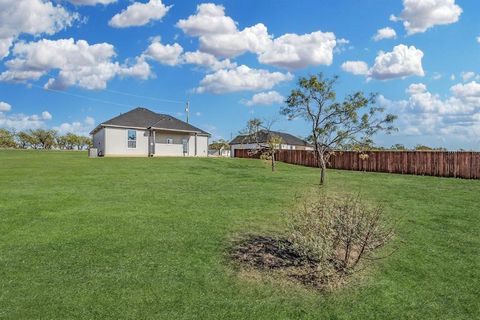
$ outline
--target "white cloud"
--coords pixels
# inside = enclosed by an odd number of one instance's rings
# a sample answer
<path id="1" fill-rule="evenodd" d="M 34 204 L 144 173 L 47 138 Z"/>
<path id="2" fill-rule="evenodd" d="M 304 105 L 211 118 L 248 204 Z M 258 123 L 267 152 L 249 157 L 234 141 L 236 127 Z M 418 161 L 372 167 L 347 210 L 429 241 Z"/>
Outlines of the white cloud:
<path id="1" fill-rule="evenodd" d="M 385 107 L 389 110 L 387 111 L 399 115 L 397 125 L 400 129 L 399 134 L 407 136 L 412 135 L 422 137 L 429 136 L 437 138 L 442 137 L 451 140 L 462 140 L 466 143 L 473 138 L 477 139 L 480 132 L 480 84 L 474 82 L 467 84 L 457 84 L 450 89 L 453 95 L 443 99 L 437 94 L 429 92 L 426 85 L 421 83 L 411 84 L 406 91 L 409 99 L 396 101 L 389 100 L 381 96 L 379 100 L 380 105 Z"/>
<path id="2" fill-rule="evenodd" d="M 230 61 L 230 59 L 218 60 L 214 55 L 207 53 L 199 51 L 193 52 L 187 52 L 183 55 L 183 59 L 185 63 L 198 65 L 214 71 L 222 69 L 229 69 L 237 67 L 236 63 Z"/>
<path id="3" fill-rule="evenodd" d="M 197 12 L 195 15 L 191 15 L 188 19 L 182 19 L 177 22 L 176 26 L 183 30 L 184 33 L 191 36 L 200 36 L 208 34 L 220 34 L 235 33 L 237 29 L 236 25 L 232 18 L 225 16 L 224 12 L 225 8 L 220 5 L 216 5 L 212 3 L 205 3 L 197 6 Z"/>
<path id="4" fill-rule="evenodd" d="M 345 61 L 341 66 L 341 67 L 343 71 L 351 73 L 355 75 L 368 75 L 369 71 L 369 68 L 367 63 L 362 61 Z"/>
<path id="5" fill-rule="evenodd" d="M 455 4 L 455 0 L 428 0 L 424 1 L 414 0 L 403 0 L 403 10 L 399 17 L 391 16 L 391 21 L 403 21 L 403 24 L 409 35 L 424 32 L 428 29 L 436 25 L 444 25 L 454 23 L 458 21 L 462 11 L 461 7 Z"/>
<path id="6" fill-rule="evenodd" d="M 419 76 L 424 76 L 425 74 L 422 65 L 423 52 L 413 46 L 408 47 L 402 44 L 401 45 L 395 46 L 391 52 L 380 52 L 377 56 L 374 64 L 370 71 L 370 77 L 382 80 L 398 78 L 403 78 L 414 75 Z"/>
<path id="7" fill-rule="evenodd" d="M 135 2 L 127 7 L 127 8 L 120 13 L 116 14 L 112 18 L 109 22 L 109 25 L 116 28 L 122 28 L 136 26 L 141 26 L 146 24 L 152 21 L 161 20 L 165 16 L 172 6 L 165 6 L 161 0 L 150 0 L 147 3 Z"/>
<path id="8" fill-rule="evenodd" d="M 70 13 L 61 6 L 53 4 L 51 1 L 33 0 L 2 0 L 0 3 L 0 59 L 5 58 L 9 53 L 9 49 L 17 37 L 22 33 L 38 36 L 44 34 L 52 35 L 63 29 L 72 25 L 75 20 L 79 18 L 78 14 Z"/>
<path id="9" fill-rule="evenodd" d="M 468 81 L 476 77 L 476 76 L 475 72 L 469 71 L 465 72 L 461 72 L 461 77 L 464 82 Z"/>
<path id="10" fill-rule="evenodd" d="M 0 112 L 7 112 L 11 110 L 11 106 L 10 104 L 3 101 L 0 101 Z"/>
<path id="11" fill-rule="evenodd" d="M 77 121 L 71 122 L 73 123 L 63 123 L 58 126 L 53 127 L 54 130 L 58 131 L 59 134 L 64 135 L 68 133 L 72 133 L 83 136 L 88 136 L 90 131 L 94 128 L 95 120 L 91 117 L 86 117 L 83 122 Z"/>
<path id="12" fill-rule="evenodd" d="M 43 128 L 46 126 L 46 121 L 53 119 L 51 115 L 48 111 L 44 111 L 40 116 L 35 114 L 31 115 L 26 115 L 21 113 L 19 114 L 7 114 L 0 112 L 0 127 L 11 129 L 19 130 L 23 130 Z"/>
<path id="13" fill-rule="evenodd" d="M 301 35 L 293 34 L 286 34 L 278 38 L 274 39 L 272 45 L 259 55 L 259 61 L 265 64 L 269 64 L 290 69 L 298 69 L 306 67 L 310 65 L 330 65 L 333 61 L 333 51 L 336 45 L 336 39 L 334 34 L 330 32 L 325 32 L 318 31 L 308 34 Z"/>
<path id="14" fill-rule="evenodd" d="M 268 32 L 267 28 L 264 24 L 259 23 L 241 30 L 237 28 L 237 23 L 230 17 L 225 15 L 225 10 L 223 6 L 209 3 L 198 5 L 196 14 L 190 16 L 186 19 L 180 19 L 175 26 L 182 29 L 185 34 L 199 38 L 200 51 L 212 54 L 218 57 L 230 58 L 249 52 L 257 54 L 260 63 L 269 64 L 289 69 L 296 69 L 305 67 L 309 65 L 331 65 L 333 57 L 333 52 L 337 42 L 334 33 L 319 31 L 303 35 L 291 34 L 286 34 L 275 39 Z M 349 40 L 339 39 L 339 43 L 346 44 Z"/>
<path id="15" fill-rule="evenodd" d="M 373 40 L 375 41 L 379 41 L 385 39 L 395 39 L 397 35 L 394 29 L 393 29 L 389 27 L 385 27 L 378 30 L 377 29 L 377 33 L 373 36 Z"/>
<path id="16" fill-rule="evenodd" d="M 285 99 L 285 98 L 276 91 L 270 91 L 266 92 L 261 92 L 254 95 L 253 96 L 250 100 L 244 101 L 240 101 L 244 104 L 248 106 L 261 105 L 271 105 L 277 103 L 283 103 Z"/>
<path id="17" fill-rule="evenodd" d="M 171 66 L 173 66 L 181 63 L 181 56 L 183 49 L 178 43 L 163 45 L 159 39 L 155 39 L 149 46 L 144 53 L 144 56 L 157 61 L 157 62 Z"/>
<path id="18" fill-rule="evenodd" d="M 480 36 L 477 36 L 476 39 L 477 43 L 479 43 L 480 45 Z"/>
<path id="19" fill-rule="evenodd" d="M 81 6 L 82 5 L 91 5 L 91 6 L 99 4 L 106 5 L 117 2 L 117 0 L 66 0 L 69 2 L 75 5 Z"/>
<path id="20" fill-rule="evenodd" d="M 244 65 L 242 65 L 233 69 L 227 70 L 223 69 L 207 75 L 201 80 L 200 85 L 195 91 L 199 93 L 209 92 L 217 94 L 241 91 L 246 91 L 267 90 L 281 82 L 290 80 L 294 77 L 291 73 L 271 72 L 261 69 L 252 69 Z"/>
<path id="21" fill-rule="evenodd" d="M 434 80 L 438 80 L 442 78 L 443 76 L 442 74 L 438 72 L 434 72 L 432 76 L 433 81 Z"/>
<path id="22" fill-rule="evenodd" d="M 478 105 L 480 108 L 480 83 L 476 82 L 477 81 L 473 81 L 465 84 L 457 84 L 451 87 L 450 90 L 457 98 L 461 99 L 464 103 Z"/>
<path id="23" fill-rule="evenodd" d="M 47 111 L 43 111 L 41 115 L 41 118 L 44 120 L 50 120 L 52 119 L 52 115 Z"/>
<path id="24" fill-rule="evenodd" d="M 408 47 L 402 44 L 401 45 L 395 46 L 391 52 L 379 52 L 372 67 L 368 69 L 368 65 L 362 61 L 348 61 L 341 65 L 344 71 L 359 75 L 366 75 L 370 79 L 385 80 L 399 78 L 405 78 L 409 76 L 424 76 L 425 74 L 422 65 L 423 52 L 413 46 Z"/>
<path id="25" fill-rule="evenodd" d="M 259 53 L 267 49 L 271 42 L 271 37 L 268 33 L 266 26 L 260 23 L 253 26 L 245 28 L 241 31 L 237 31 L 233 33 L 215 34 L 205 34 L 199 38 L 201 51 L 210 53 L 220 57 L 234 57 L 242 54 L 246 52 Z"/>
<path id="26" fill-rule="evenodd" d="M 266 27 L 260 23 L 239 31 L 235 22 L 231 17 L 225 15 L 225 7 L 209 3 L 198 5 L 196 14 L 188 17 L 188 19 L 182 19 L 177 22 L 176 26 L 189 36 L 199 37 L 200 49 L 201 51 L 212 54 L 219 57 L 233 57 L 242 54 L 247 51 L 255 53 L 260 52 L 270 45 L 271 38 Z"/>
<path id="27" fill-rule="evenodd" d="M 49 40 L 43 39 L 37 42 L 18 42 L 13 49 L 14 58 L 5 63 L 7 70 L 0 74 L 0 81 L 21 82 L 32 80 L 36 80 L 52 71 L 59 70 L 57 77 L 49 79 L 45 86 L 49 89 L 62 89 L 74 85 L 87 89 L 105 89 L 108 81 L 117 75 L 126 76 L 134 76 L 146 80 L 150 75 L 150 68 L 142 58 L 138 58 L 135 65 L 121 65 L 117 62 L 111 61 L 116 54 L 113 45 L 106 43 L 95 44 L 91 45 L 84 40 L 75 41 L 71 39 Z"/>

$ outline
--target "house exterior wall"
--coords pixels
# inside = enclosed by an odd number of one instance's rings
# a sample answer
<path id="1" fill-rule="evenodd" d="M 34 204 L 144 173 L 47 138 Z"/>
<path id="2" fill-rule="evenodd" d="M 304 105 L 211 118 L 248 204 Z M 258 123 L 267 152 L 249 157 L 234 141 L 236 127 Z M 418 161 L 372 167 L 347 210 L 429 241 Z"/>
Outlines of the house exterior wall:
<path id="1" fill-rule="evenodd" d="M 155 131 L 155 156 L 195 156 L 195 135 L 192 133 L 185 133 L 170 131 Z M 197 152 L 196 156 L 204 157 L 208 156 L 208 136 L 203 136 L 197 135 Z M 184 154 L 183 149 L 183 139 L 187 139 L 188 147 L 187 153 Z M 172 143 L 167 145 L 167 139 L 172 139 Z"/>
<path id="2" fill-rule="evenodd" d="M 94 134 L 92 138 L 93 146 L 93 148 L 97 148 L 98 154 L 102 156 L 105 155 L 105 130 L 106 129 L 102 128 Z"/>
<path id="3" fill-rule="evenodd" d="M 231 145 L 231 151 L 230 153 L 231 157 L 235 157 L 235 149 L 256 149 L 258 148 L 258 144 L 254 143 L 250 144 L 237 144 Z M 313 148 L 312 147 L 304 146 L 298 146 L 294 145 L 282 144 L 279 149 L 286 150 L 313 150 Z"/>
<path id="4" fill-rule="evenodd" d="M 127 128 L 105 127 L 97 131 L 93 136 L 94 147 L 98 148 L 104 156 L 149 156 L 149 131 L 142 129 Z M 191 133 L 187 133 L 171 131 L 155 131 L 155 152 L 154 156 L 195 156 L 195 136 Z M 208 156 L 208 136 L 197 136 L 197 156 Z M 128 148 L 128 141 L 127 136 L 128 130 L 136 130 L 136 148 Z M 187 139 L 188 143 L 188 152 L 184 155 L 183 139 Z M 171 143 L 167 143 L 167 139 L 172 139 Z"/>
<path id="5" fill-rule="evenodd" d="M 208 155 L 208 136 L 205 136 L 197 135 L 197 156 L 202 157 L 207 157 Z"/>
<path id="6" fill-rule="evenodd" d="M 149 133 L 147 130 L 107 127 L 105 127 L 105 151 L 104 156 L 148 156 L 148 137 Z M 128 130 L 136 130 L 136 148 L 128 148 L 127 137 Z"/>

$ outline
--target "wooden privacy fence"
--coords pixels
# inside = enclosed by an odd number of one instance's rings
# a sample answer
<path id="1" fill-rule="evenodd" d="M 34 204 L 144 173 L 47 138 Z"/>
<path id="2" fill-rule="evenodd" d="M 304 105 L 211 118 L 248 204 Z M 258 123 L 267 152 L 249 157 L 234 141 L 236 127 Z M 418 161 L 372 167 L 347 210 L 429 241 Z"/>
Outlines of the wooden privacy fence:
<path id="1" fill-rule="evenodd" d="M 480 152 L 454 152 L 432 151 L 371 151 L 367 152 L 345 151 L 337 151 L 330 158 L 328 168 L 348 170 L 393 173 L 423 175 L 445 177 L 452 177 L 470 179 L 480 179 Z M 276 150 L 276 160 L 292 164 L 314 167 L 318 166 L 314 151 L 296 150 Z M 235 149 L 234 157 L 245 158 L 259 158 L 260 154 L 247 149 Z"/>

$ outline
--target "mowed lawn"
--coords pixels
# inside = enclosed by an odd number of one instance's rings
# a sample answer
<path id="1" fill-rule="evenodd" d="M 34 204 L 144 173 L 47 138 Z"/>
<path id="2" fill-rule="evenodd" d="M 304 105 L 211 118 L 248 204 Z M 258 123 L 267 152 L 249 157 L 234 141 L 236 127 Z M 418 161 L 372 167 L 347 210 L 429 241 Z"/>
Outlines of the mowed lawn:
<path id="1" fill-rule="evenodd" d="M 328 188 L 336 192 L 362 192 L 367 198 L 384 204 L 388 215 L 397 221 L 397 237 L 391 246 L 400 248 L 392 255 L 377 262 L 375 267 L 366 270 L 356 282 L 333 293 L 321 293 L 290 283 L 240 271 L 229 262 L 226 252 L 233 239 L 246 234 L 272 234 L 283 231 L 284 214 L 292 205 L 296 194 L 314 186 L 318 179 L 317 169 L 281 164 L 273 175 L 268 166 L 258 160 L 241 159 L 145 158 L 116 158 L 88 159 L 84 152 L 0 151 L 0 319 L 364 319 L 479 319 L 480 312 L 480 181 L 340 171 L 328 171 Z"/>

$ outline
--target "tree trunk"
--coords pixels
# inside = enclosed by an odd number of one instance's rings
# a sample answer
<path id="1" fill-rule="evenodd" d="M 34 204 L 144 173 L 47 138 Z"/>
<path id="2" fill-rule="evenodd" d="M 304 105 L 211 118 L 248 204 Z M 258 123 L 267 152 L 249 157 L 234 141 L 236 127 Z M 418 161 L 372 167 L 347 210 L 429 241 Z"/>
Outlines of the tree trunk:
<path id="1" fill-rule="evenodd" d="M 320 176 L 320 185 L 324 185 L 325 181 L 326 173 L 326 162 L 323 154 L 319 154 L 319 158 Z"/>
<path id="2" fill-rule="evenodd" d="M 275 170 L 275 151 L 274 149 L 272 153 L 271 160 L 272 172 L 276 171 Z"/>

